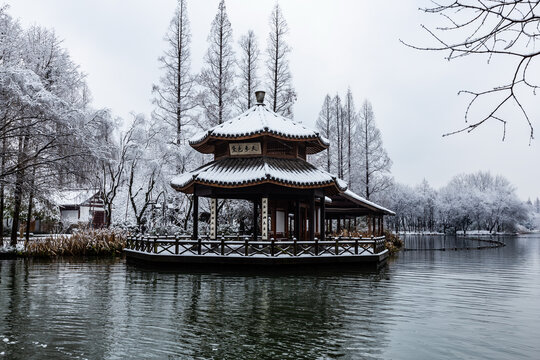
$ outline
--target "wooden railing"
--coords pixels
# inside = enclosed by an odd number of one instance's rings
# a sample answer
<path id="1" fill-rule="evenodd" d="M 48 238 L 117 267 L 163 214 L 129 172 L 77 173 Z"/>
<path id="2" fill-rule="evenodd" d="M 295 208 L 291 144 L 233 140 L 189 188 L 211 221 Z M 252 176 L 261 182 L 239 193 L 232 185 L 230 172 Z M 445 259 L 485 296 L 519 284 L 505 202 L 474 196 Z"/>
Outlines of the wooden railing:
<path id="1" fill-rule="evenodd" d="M 192 240 L 184 236 L 146 236 L 138 235 L 128 237 L 126 247 L 127 249 L 149 253 L 167 255 L 200 255 L 223 256 L 241 256 L 248 257 L 252 256 L 273 257 L 323 256 L 365 255 L 370 254 L 377 254 L 385 250 L 385 236 L 367 238 L 349 237 L 336 237 L 321 241 L 317 239 L 313 241 L 279 240 L 254 241 L 249 237 L 222 237 L 217 240 L 204 239 Z"/>

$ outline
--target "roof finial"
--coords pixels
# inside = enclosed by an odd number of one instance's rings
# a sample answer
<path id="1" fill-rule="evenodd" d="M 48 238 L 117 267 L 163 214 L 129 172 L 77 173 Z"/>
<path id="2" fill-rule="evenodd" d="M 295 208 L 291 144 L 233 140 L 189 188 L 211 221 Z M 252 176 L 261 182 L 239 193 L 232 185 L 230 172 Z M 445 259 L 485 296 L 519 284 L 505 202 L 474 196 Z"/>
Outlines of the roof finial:
<path id="1" fill-rule="evenodd" d="M 258 105 L 264 105 L 264 103 L 265 91 L 256 91 L 255 93 L 257 104 Z"/>

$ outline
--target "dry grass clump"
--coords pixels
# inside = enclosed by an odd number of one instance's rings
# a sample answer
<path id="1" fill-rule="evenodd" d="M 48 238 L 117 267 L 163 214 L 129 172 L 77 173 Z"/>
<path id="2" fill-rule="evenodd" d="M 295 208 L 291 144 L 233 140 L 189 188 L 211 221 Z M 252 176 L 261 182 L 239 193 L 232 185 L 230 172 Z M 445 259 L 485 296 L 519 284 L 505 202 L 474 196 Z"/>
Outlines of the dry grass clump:
<path id="1" fill-rule="evenodd" d="M 404 240 L 400 239 L 398 235 L 391 232 L 392 231 L 385 230 L 385 247 L 389 250 L 390 254 L 394 254 L 398 252 L 402 249 L 404 245 Z"/>
<path id="2" fill-rule="evenodd" d="M 127 234 L 123 231 L 108 229 L 85 229 L 71 235 L 56 235 L 42 239 L 29 241 L 25 247 L 24 254 L 28 256 L 41 257 L 72 256 L 113 256 L 122 254 L 126 244 Z"/>

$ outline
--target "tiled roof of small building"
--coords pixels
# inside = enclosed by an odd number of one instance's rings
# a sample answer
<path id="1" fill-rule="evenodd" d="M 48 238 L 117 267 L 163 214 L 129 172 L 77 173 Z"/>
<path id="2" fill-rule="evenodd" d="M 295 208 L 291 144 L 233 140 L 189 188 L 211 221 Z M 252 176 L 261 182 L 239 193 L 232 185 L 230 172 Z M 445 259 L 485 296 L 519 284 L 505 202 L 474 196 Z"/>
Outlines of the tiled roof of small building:
<path id="1" fill-rule="evenodd" d="M 275 113 L 262 104 L 257 104 L 238 116 L 230 120 L 216 126 L 193 137 L 189 142 L 191 146 L 198 150 L 203 145 L 212 138 L 217 139 L 244 139 L 257 136 L 267 135 L 289 140 L 303 140 L 314 142 L 308 145 L 308 153 L 315 153 L 325 149 L 329 146 L 329 141 L 318 132 L 290 119 L 284 117 Z"/>
<path id="2" fill-rule="evenodd" d="M 177 190 L 181 191 L 185 190 L 195 183 L 226 187 L 231 186 L 239 187 L 255 185 L 261 183 L 274 183 L 285 186 L 314 188 L 335 185 L 339 191 L 347 190 L 347 184 L 333 175 L 315 167 L 304 160 L 266 157 L 250 157 L 248 158 L 225 158 L 211 162 L 193 171 L 176 176 L 171 181 L 171 186 Z"/>
<path id="3" fill-rule="evenodd" d="M 395 212 L 392 211 L 382 206 L 368 200 L 364 198 L 350 190 L 347 190 L 342 193 L 338 194 L 337 196 L 345 198 L 354 203 L 358 205 L 370 207 L 380 211 L 388 215 L 395 215 Z"/>

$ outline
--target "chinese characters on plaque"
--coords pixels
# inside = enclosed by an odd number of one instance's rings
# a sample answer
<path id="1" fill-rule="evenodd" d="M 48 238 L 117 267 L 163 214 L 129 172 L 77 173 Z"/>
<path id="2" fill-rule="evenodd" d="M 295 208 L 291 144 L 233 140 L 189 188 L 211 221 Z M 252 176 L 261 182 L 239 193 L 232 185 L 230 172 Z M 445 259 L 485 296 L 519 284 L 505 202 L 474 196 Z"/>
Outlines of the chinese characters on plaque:
<path id="1" fill-rule="evenodd" d="M 262 154 L 261 149 L 261 144 L 257 142 L 258 143 L 230 143 L 229 145 L 230 155 L 258 155 Z"/>

